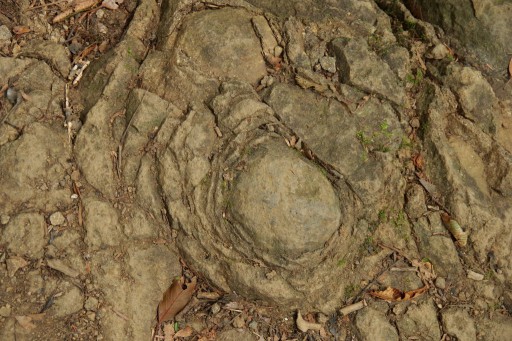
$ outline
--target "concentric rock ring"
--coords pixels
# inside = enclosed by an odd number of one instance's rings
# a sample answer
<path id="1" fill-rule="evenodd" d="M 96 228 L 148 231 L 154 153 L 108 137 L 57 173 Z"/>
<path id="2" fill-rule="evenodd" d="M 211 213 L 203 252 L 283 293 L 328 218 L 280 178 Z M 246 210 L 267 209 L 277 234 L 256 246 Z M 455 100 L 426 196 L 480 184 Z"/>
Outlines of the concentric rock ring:
<path id="1" fill-rule="evenodd" d="M 231 204 L 231 212 L 239 223 L 239 233 L 248 235 L 255 247 L 275 258 L 294 258 L 304 253 L 321 249 L 339 226 L 341 216 L 338 200 L 330 183 L 316 166 L 301 157 L 298 152 L 287 147 L 282 141 L 276 139 L 261 145 L 247 161 L 247 169 L 239 175 L 232 193 Z"/>
<path id="2" fill-rule="evenodd" d="M 189 110 L 182 120 L 165 122 L 159 132 L 160 142 L 167 147 L 158 158 L 159 183 L 173 225 L 180 228 L 177 244 L 189 265 L 218 287 L 228 292 L 234 291 L 248 298 L 264 300 L 289 308 L 308 305 L 324 311 L 332 311 L 344 295 L 343 287 L 349 284 L 348 279 L 340 280 L 342 268 L 337 265 L 340 260 L 348 264 L 357 253 L 366 233 L 356 233 L 358 220 L 365 215 L 361 198 L 354 188 L 370 203 L 379 200 L 386 187 L 382 181 L 364 171 L 365 166 L 378 172 L 382 166 L 378 159 L 366 164 L 361 156 L 365 152 L 355 137 L 358 130 L 373 135 L 373 139 L 387 148 L 396 148 L 400 140 L 399 125 L 392 107 L 373 99 L 354 117 L 340 103 L 287 84 L 277 84 L 264 95 L 267 105 L 254 90 L 254 84 L 267 74 L 265 60 L 272 61 L 274 50 L 281 38 L 276 37 L 264 16 L 248 7 L 199 11 L 185 16 L 177 34 L 164 48 L 166 61 L 170 71 L 163 81 L 167 84 L 159 96 Z M 285 144 L 285 139 L 295 135 L 312 148 L 308 160 L 302 147 L 294 148 Z M 151 55 L 145 68 L 148 80 L 154 77 Z M 334 125 L 340 129 L 340 134 L 324 136 Z M 146 87 L 159 89 L 158 81 L 146 81 Z M 303 57 L 291 54 L 292 61 Z M 379 112 L 379 121 L 372 116 Z"/>

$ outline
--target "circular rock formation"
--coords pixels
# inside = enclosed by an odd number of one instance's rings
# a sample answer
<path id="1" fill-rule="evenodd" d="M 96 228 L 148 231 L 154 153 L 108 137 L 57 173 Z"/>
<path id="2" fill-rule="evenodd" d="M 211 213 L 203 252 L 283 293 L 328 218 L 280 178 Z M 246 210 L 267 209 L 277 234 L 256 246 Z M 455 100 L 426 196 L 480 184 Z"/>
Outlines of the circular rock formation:
<path id="1" fill-rule="evenodd" d="M 264 254 L 276 260 L 283 258 L 294 259 L 304 253 L 321 249 L 325 243 L 339 227 L 341 215 L 338 200 L 330 183 L 316 166 L 306 160 L 296 151 L 289 148 L 280 141 L 271 141 L 259 147 L 248 160 L 247 169 L 238 176 L 232 196 L 231 212 L 239 223 L 238 232 L 248 237 L 250 242 Z"/>

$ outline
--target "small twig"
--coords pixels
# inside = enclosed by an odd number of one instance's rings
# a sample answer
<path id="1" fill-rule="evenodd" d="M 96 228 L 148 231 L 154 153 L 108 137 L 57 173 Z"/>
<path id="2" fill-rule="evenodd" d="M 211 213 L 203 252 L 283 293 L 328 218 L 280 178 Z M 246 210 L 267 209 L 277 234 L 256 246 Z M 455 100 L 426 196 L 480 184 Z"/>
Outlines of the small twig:
<path id="1" fill-rule="evenodd" d="M 394 267 L 390 269 L 390 271 L 401 272 L 416 272 L 417 270 L 417 268 L 415 267 L 410 267 L 404 268 Z"/>
<path id="2" fill-rule="evenodd" d="M 32 11 L 32 10 L 44 7 L 52 6 L 67 2 L 72 2 L 69 0 L 59 0 L 61 1 L 56 1 L 51 3 L 45 4 L 40 5 L 28 8 L 26 11 L 27 12 Z"/>
<path id="3" fill-rule="evenodd" d="M 125 321 L 129 321 L 130 319 L 128 317 L 114 309 L 115 308 L 111 308 L 112 311 L 121 318 L 125 320 Z"/>
<path id="4" fill-rule="evenodd" d="M 362 309 L 368 305 L 364 299 L 360 301 L 350 305 L 344 307 L 339 310 L 339 313 L 344 316 L 345 316 L 351 313 L 359 310 Z"/>

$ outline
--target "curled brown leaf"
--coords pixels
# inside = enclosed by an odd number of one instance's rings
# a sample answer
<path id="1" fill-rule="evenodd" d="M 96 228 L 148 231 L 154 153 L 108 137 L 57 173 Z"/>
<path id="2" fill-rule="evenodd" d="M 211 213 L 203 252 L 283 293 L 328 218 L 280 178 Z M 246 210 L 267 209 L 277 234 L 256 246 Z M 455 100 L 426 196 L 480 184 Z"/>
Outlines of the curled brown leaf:
<path id="1" fill-rule="evenodd" d="M 188 283 L 185 282 L 184 276 L 174 279 L 170 287 L 165 292 L 161 301 L 158 306 L 158 322 L 159 324 L 175 317 L 188 303 L 191 299 L 197 284 L 197 278 L 195 277 Z"/>
<path id="2" fill-rule="evenodd" d="M 464 231 L 457 221 L 451 218 L 448 214 L 443 212 L 441 216 L 441 219 L 446 228 L 447 228 L 456 240 L 456 244 L 461 247 L 463 247 L 467 245 L 468 235 L 468 233 Z"/>
<path id="3" fill-rule="evenodd" d="M 409 291 L 405 292 L 395 288 L 389 287 L 382 291 L 373 291 L 369 292 L 370 295 L 383 300 L 390 302 L 395 302 L 406 301 L 410 300 L 419 296 L 428 290 L 428 286 L 424 286 L 424 287 Z"/>

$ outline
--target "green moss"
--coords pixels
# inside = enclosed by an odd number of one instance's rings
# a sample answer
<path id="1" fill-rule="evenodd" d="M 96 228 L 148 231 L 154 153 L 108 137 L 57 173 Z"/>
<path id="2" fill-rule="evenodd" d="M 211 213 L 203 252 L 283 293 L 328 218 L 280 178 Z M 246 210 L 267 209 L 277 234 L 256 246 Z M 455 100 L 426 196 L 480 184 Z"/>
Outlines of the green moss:
<path id="1" fill-rule="evenodd" d="M 410 139 L 405 136 L 403 136 L 401 142 L 399 146 L 399 149 L 412 148 L 413 146 L 413 145 Z"/>
<path id="2" fill-rule="evenodd" d="M 393 224 L 393 225 L 399 236 L 405 240 L 405 241 L 409 241 L 408 224 L 407 219 L 405 214 L 401 209 L 392 220 Z"/>
<path id="3" fill-rule="evenodd" d="M 385 210 L 381 209 L 380 211 L 379 209 L 378 216 L 379 222 L 384 222 L 386 219 L 387 215 Z"/>
<path id="4" fill-rule="evenodd" d="M 344 268 L 346 265 L 346 259 L 344 258 L 342 258 L 338 260 L 337 265 L 340 268 Z"/>
<path id="5" fill-rule="evenodd" d="M 359 288 L 357 285 L 353 284 L 348 284 L 344 289 L 344 295 L 345 299 L 348 299 L 354 295 Z"/>

